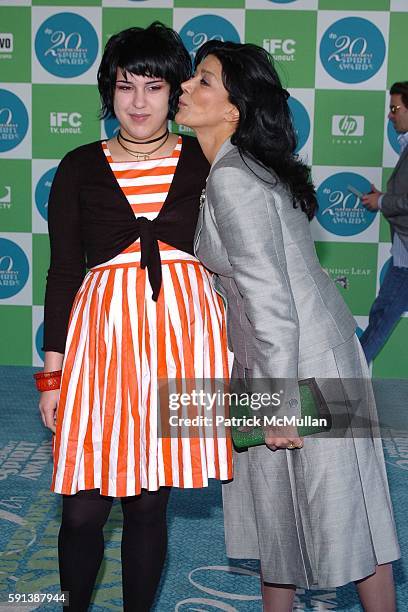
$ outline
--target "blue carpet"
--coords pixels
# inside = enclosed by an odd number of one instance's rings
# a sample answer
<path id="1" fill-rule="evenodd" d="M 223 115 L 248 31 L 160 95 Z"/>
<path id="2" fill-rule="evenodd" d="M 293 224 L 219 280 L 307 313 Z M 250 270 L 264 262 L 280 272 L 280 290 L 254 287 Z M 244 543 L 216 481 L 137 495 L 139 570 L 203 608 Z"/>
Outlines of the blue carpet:
<path id="1" fill-rule="evenodd" d="M 61 606 L 55 603 L 6 607 L 4 603 L 11 593 L 58 593 L 57 553 L 56 545 L 60 513 L 60 498 L 49 491 L 51 471 L 51 456 L 50 437 L 38 417 L 37 394 L 33 386 L 32 368 L 0 367 L 0 610 L 60 610 Z M 154 612 L 222 610 L 228 612 L 259 612 L 261 608 L 257 563 L 253 561 L 229 562 L 225 555 L 220 483 L 213 482 L 208 489 L 193 491 L 172 490 L 169 508 L 169 553 Z M 408 381 L 376 380 L 375 389 L 385 433 L 384 445 L 390 485 L 403 559 L 394 565 L 399 611 L 408 611 L 407 565 L 408 551 L 408 527 L 406 518 L 408 506 L 408 462 L 407 413 Z M 120 543 L 122 518 L 120 504 L 116 502 L 105 530 L 106 544 L 105 558 L 98 579 L 98 585 L 91 611 L 121 610 L 121 582 Z M 295 610 L 360 610 L 354 587 L 350 585 L 331 591 L 298 591 Z"/>

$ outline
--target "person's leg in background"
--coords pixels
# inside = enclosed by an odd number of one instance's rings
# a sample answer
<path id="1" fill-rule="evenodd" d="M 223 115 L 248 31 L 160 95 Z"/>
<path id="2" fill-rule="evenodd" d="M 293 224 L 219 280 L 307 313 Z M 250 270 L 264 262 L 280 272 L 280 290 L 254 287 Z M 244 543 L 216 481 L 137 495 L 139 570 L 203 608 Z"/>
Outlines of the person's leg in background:
<path id="1" fill-rule="evenodd" d="M 124 612 L 148 612 L 152 606 L 161 575 L 167 551 L 167 527 L 166 512 L 170 488 L 162 487 L 156 492 L 143 491 L 141 495 L 121 499 L 124 518 L 122 540 L 122 567 Z"/>
<path id="2" fill-rule="evenodd" d="M 368 363 L 374 359 L 384 345 L 391 334 L 394 327 L 399 320 L 404 311 L 408 310 L 408 268 L 391 266 L 385 276 L 378 295 L 371 308 L 369 316 L 369 323 L 366 329 L 360 338 L 360 341 Z"/>
<path id="3" fill-rule="evenodd" d="M 59 535 L 58 544 L 61 591 L 69 591 L 69 610 L 76 612 L 86 612 L 89 607 L 94 586 L 104 553 L 104 545 L 103 528 L 108 518 L 114 498 L 100 495 L 99 489 L 81 491 L 74 495 L 63 495 L 62 521 Z"/>

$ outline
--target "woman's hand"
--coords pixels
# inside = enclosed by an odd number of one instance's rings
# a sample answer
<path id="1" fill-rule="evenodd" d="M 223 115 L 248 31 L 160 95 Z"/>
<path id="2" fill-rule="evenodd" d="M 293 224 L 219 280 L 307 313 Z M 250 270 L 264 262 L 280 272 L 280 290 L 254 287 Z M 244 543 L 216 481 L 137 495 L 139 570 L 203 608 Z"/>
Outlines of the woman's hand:
<path id="1" fill-rule="evenodd" d="M 41 415 L 42 420 L 44 425 L 50 429 L 55 435 L 56 429 L 55 425 L 56 417 L 56 411 L 58 403 L 60 390 L 56 389 L 42 392 L 40 397 L 39 408 Z"/>
<path id="2" fill-rule="evenodd" d="M 50 429 L 55 435 L 56 429 L 55 425 L 56 417 L 56 411 L 59 399 L 59 389 L 43 391 L 40 396 L 39 407 L 43 424 Z M 53 372 L 61 370 L 63 362 L 64 355 L 54 351 L 46 351 L 44 358 L 44 372 Z"/>
<path id="3" fill-rule="evenodd" d="M 303 438 L 298 436 L 296 428 L 290 427 L 275 427 L 273 428 L 269 427 L 265 429 L 265 442 L 270 450 L 275 451 L 279 449 L 287 449 L 291 450 L 295 449 L 299 449 L 303 447 Z"/>

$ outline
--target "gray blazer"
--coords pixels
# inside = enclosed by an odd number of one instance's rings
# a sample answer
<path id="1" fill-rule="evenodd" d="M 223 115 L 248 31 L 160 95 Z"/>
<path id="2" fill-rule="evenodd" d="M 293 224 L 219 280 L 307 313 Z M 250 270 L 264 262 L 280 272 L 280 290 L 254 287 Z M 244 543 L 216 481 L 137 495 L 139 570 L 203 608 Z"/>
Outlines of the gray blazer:
<path id="1" fill-rule="evenodd" d="M 201 208 L 195 238 L 195 253 L 207 268 L 214 273 L 214 287 L 227 303 L 227 322 L 229 345 L 240 365 L 251 370 L 253 378 L 283 378 L 298 379 L 298 362 L 311 358 L 346 341 L 354 334 L 356 326 L 354 319 L 328 274 L 322 269 L 317 258 L 307 218 L 300 208 L 294 208 L 289 194 L 281 183 L 274 184 L 274 178 L 269 171 L 249 159 L 245 160 L 258 177 L 244 163 L 236 147 L 228 139 L 222 146 L 213 162 L 207 182 L 205 202 Z"/>
<path id="2" fill-rule="evenodd" d="M 408 148 L 407 146 L 399 159 L 397 164 L 387 183 L 387 190 L 382 201 L 381 211 L 387 219 L 391 226 L 391 230 L 392 236 L 395 230 L 408 250 Z"/>

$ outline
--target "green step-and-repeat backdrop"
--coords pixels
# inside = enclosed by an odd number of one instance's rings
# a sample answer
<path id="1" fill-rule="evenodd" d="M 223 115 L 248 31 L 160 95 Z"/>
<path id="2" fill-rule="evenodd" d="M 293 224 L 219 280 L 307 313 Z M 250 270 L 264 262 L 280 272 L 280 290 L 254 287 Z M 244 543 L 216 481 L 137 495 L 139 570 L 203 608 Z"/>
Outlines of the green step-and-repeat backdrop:
<path id="1" fill-rule="evenodd" d="M 41 353 L 44 287 L 49 260 L 47 229 L 47 203 L 50 186 L 59 160 L 67 151 L 79 145 L 114 134 L 115 121 L 99 122 L 96 74 L 104 44 L 110 35 L 130 26 L 144 26 L 157 19 L 177 29 L 192 56 L 203 42 L 212 38 L 251 42 L 261 45 L 273 55 L 285 85 L 291 93 L 290 103 L 298 135 L 298 151 L 310 163 L 318 190 L 319 214 L 311 225 L 321 263 L 330 273 L 363 330 L 366 326 L 369 311 L 390 258 L 389 227 L 380 214 L 368 213 L 347 186 L 366 192 L 372 183 L 383 188 L 398 158 L 397 135 L 388 120 L 388 89 L 394 81 L 407 79 L 408 35 L 408 0 L 0 0 L 0 364 L 42 365 Z M 408 377 L 408 317 L 403 317 L 372 367 L 377 377 Z"/>

